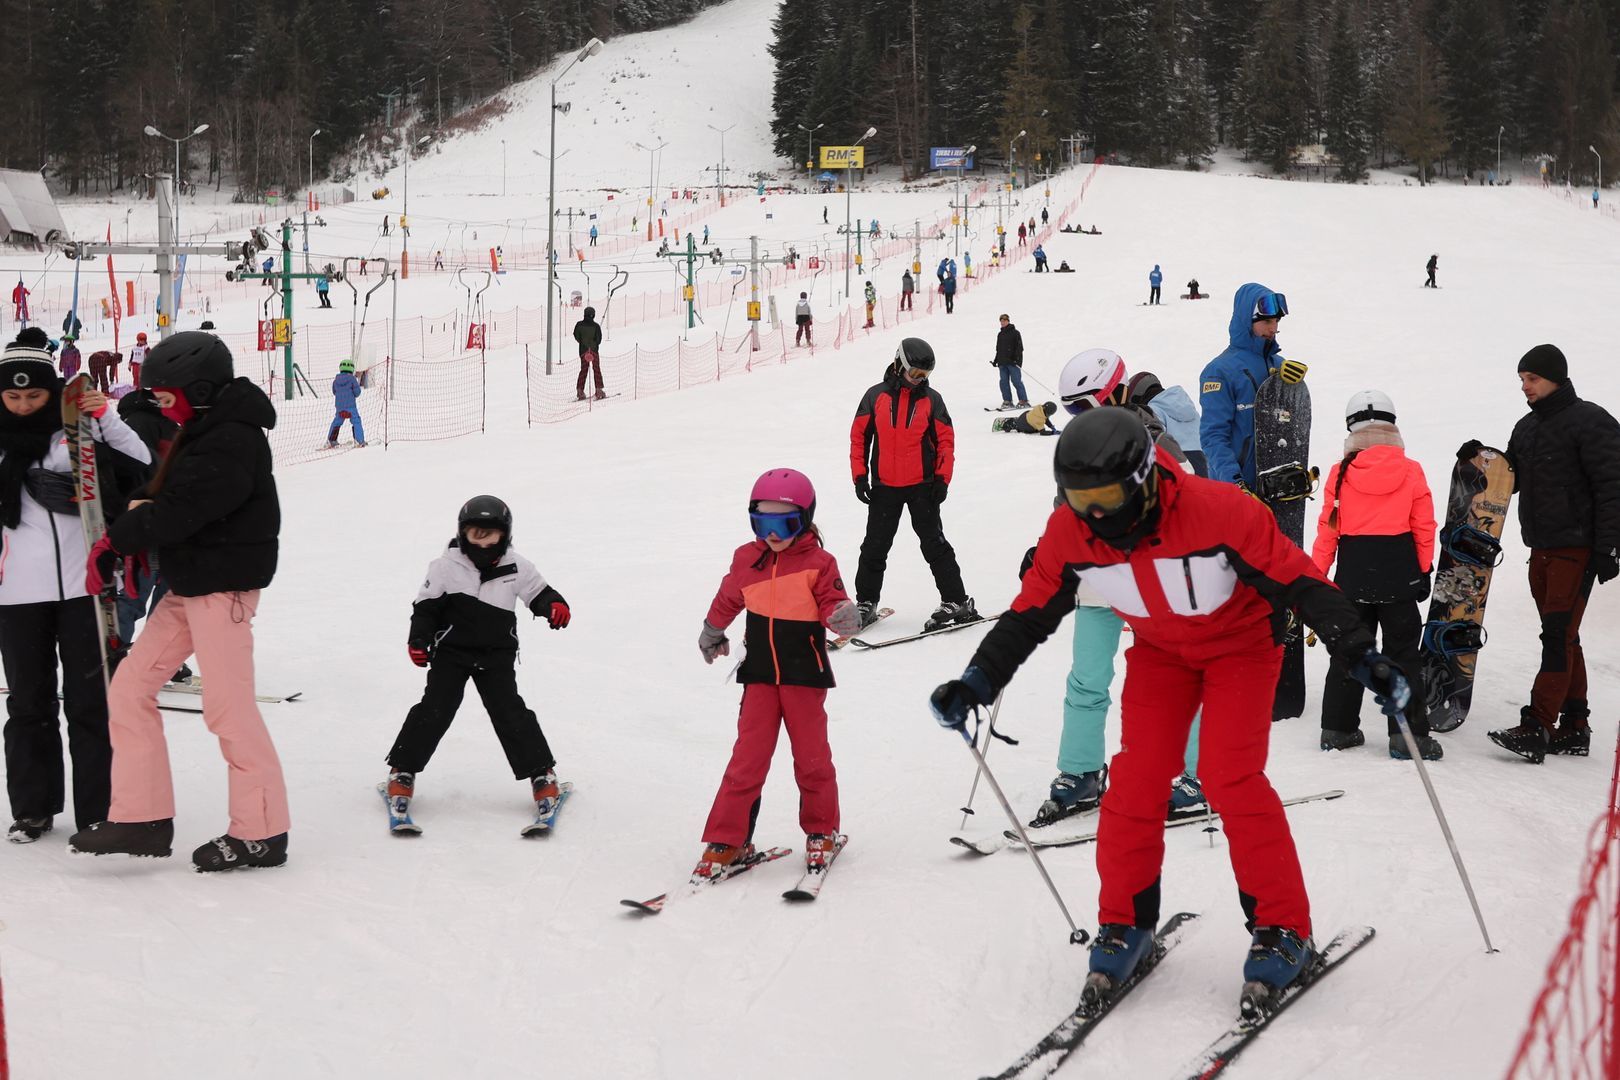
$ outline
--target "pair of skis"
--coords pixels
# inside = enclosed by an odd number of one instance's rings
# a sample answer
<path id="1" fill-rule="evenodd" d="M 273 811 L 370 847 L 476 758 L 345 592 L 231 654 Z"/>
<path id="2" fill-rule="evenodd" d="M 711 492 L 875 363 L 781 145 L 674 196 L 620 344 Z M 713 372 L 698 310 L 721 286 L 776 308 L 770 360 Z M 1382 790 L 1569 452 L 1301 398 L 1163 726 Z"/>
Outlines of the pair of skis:
<path id="1" fill-rule="evenodd" d="M 557 799 L 548 806 L 542 807 L 537 801 L 532 821 L 520 830 L 520 835 L 524 838 L 548 834 L 552 829 L 557 814 L 573 790 L 572 782 L 561 782 L 559 786 L 560 793 Z M 387 811 L 390 834 L 397 836 L 421 836 L 422 828 L 410 817 L 408 797 L 402 807 L 396 807 L 394 798 L 389 795 L 387 781 L 377 784 L 377 790 L 384 802 Z"/>
<path id="2" fill-rule="evenodd" d="M 1174 1075 L 1185 1080 L 1208 1080 L 1221 1074 L 1286 1008 L 1375 936 L 1374 927 L 1352 927 L 1336 935 L 1320 952 L 1311 965 L 1288 986 L 1257 999 L 1246 996 L 1238 1019 Z M 1154 972 L 1170 950 L 1183 940 L 1197 916 L 1189 912 L 1172 915 L 1156 933 L 1153 951 L 1123 983 L 1095 1005 L 1083 999 L 1074 1011 L 1009 1067 L 988 1080 L 1024 1080 L 1051 1076 L 1084 1042 L 1089 1035 L 1137 986 Z"/>
<path id="3" fill-rule="evenodd" d="M 753 852 L 731 864 L 705 872 L 702 864 L 695 870 L 685 886 L 674 893 L 663 893 L 644 901 L 625 899 L 619 903 L 640 915 L 658 915 L 673 900 L 700 894 L 753 868 L 793 854 L 790 848 L 774 847 Z M 817 900 L 833 862 L 848 843 L 848 835 L 839 834 L 833 850 L 819 866 L 807 867 L 796 885 L 782 893 L 783 899 L 790 902 L 808 902 Z"/>
<path id="4" fill-rule="evenodd" d="M 1031 830 L 1029 834 L 1031 844 L 1037 848 L 1055 848 L 1083 845 L 1097 841 L 1097 830 L 1093 827 L 1083 831 L 1059 830 L 1053 825 Z M 987 838 L 950 837 L 950 842 L 976 855 L 987 856 L 1008 848 L 1021 848 L 1023 842 L 1016 832 L 1007 829 L 999 837 Z M 1172 811 L 1167 818 L 1165 828 L 1169 829 L 1218 820 L 1219 815 L 1212 815 L 1204 808 L 1186 811 Z M 1330 801 L 1343 797 L 1345 793 L 1341 788 L 1282 800 L 1282 806 L 1288 807 L 1316 801 Z M 1092 816 L 1097 811 L 1091 810 L 1064 820 Z"/>
<path id="5" fill-rule="evenodd" d="M 950 633 L 993 622 L 1000 617 L 1000 613 L 990 616 L 980 616 L 969 621 L 956 623 L 895 638 L 872 642 L 853 635 L 835 638 L 828 645 L 829 650 L 838 650 L 850 644 L 863 651 L 872 651 Z M 893 609 L 883 608 L 876 613 L 876 618 L 858 633 L 864 633 L 878 622 L 894 613 Z"/>

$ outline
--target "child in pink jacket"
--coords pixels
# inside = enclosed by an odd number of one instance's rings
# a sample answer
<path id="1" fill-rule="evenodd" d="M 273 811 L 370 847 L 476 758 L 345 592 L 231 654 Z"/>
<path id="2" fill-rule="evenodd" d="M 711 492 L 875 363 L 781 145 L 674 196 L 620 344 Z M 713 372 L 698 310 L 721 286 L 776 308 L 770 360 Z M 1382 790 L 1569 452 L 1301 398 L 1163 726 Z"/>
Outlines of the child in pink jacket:
<path id="1" fill-rule="evenodd" d="M 771 469 L 757 480 L 750 495 L 750 516 L 756 540 L 739 547 L 706 616 L 698 644 L 706 663 L 730 654 L 725 628 L 746 609 L 745 654 L 736 675 L 744 687 L 737 740 L 703 833 L 706 848 L 692 879 L 720 879 L 753 857 L 752 835 L 762 790 L 780 730 L 785 727 L 792 746 L 795 776 L 800 792 L 799 822 L 806 834 L 806 871 L 820 873 L 842 845 L 836 775 L 827 738 L 826 691 L 834 685 L 823 627 L 842 635 L 856 633 L 860 626 L 858 610 L 845 591 L 835 558 L 825 550 L 813 520 L 816 494 L 808 478 L 792 469 Z"/>
<path id="2" fill-rule="evenodd" d="M 1325 573 L 1337 562 L 1334 582 L 1356 605 L 1367 628 L 1380 636 L 1382 651 L 1402 667 L 1412 687 L 1406 718 L 1424 760 L 1440 760 L 1443 747 L 1430 735 L 1425 710 L 1420 650 L 1422 627 L 1420 603 L 1428 597 L 1436 528 L 1432 497 L 1421 466 L 1406 457 L 1391 399 L 1378 390 L 1365 390 L 1353 395 L 1346 409 L 1345 459 L 1329 471 L 1313 552 L 1314 562 Z M 1323 694 L 1321 749 L 1346 750 L 1364 744 L 1359 717 L 1363 687 L 1336 661 L 1331 662 Z M 1395 759 L 1411 759 L 1394 717 L 1389 718 L 1389 754 Z"/>

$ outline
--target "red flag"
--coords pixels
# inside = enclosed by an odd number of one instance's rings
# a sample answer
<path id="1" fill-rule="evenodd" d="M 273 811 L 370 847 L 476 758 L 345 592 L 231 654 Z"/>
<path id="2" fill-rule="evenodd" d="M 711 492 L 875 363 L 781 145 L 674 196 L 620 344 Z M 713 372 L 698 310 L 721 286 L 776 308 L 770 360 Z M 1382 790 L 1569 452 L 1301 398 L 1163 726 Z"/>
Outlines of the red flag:
<path id="1" fill-rule="evenodd" d="M 106 260 L 111 294 L 111 309 L 113 322 L 114 344 L 114 353 L 119 351 L 119 336 L 121 317 L 121 308 L 118 293 L 112 255 L 109 253 Z M 110 221 L 107 230 L 107 243 L 112 243 Z"/>

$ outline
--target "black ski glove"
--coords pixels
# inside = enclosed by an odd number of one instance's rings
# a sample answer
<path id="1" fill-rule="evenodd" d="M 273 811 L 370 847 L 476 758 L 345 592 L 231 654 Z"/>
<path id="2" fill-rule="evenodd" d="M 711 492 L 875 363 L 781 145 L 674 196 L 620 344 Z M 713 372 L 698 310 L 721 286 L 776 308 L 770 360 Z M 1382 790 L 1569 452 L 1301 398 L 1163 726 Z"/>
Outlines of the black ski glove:
<path id="1" fill-rule="evenodd" d="M 1424 573 L 1420 579 L 1420 592 L 1416 599 L 1417 603 L 1421 603 L 1429 598 L 1431 594 L 1432 584 L 1432 575 L 1429 573 Z"/>
<path id="2" fill-rule="evenodd" d="M 989 704 L 995 697 L 994 691 L 985 673 L 975 666 L 968 666 L 960 679 L 952 680 L 937 687 L 930 697 L 930 706 L 939 724 L 943 727 L 965 733 L 966 722 L 970 711 L 977 707 Z"/>
<path id="3" fill-rule="evenodd" d="M 1459 461 L 1469 461 L 1483 449 L 1484 444 L 1480 440 L 1472 439 L 1463 444 L 1458 450 L 1456 456 Z"/>
<path id="4" fill-rule="evenodd" d="M 1388 716 L 1394 716 L 1403 711 L 1410 700 L 1410 688 L 1404 672 L 1391 660 L 1370 647 L 1350 669 L 1350 676 L 1375 693 L 1375 701 Z"/>
<path id="5" fill-rule="evenodd" d="M 854 482 L 855 492 L 857 498 L 862 504 L 870 504 L 870 483 L 866 476 L 856 477 Z"/>
<path id="6" fill-rule="evenodd" d="M 1033 565 L 1035 560 L 1036 546 L 1031 546 L 1024 555 L 1019 568 L 1019 579 L 1021 583 Z"/>
<path id="7" fill-rule="evenodd" d="M 1620 574 L 1620 556 L 1614 548 L 1606 551 L 1595 551 L 1593 557 L 1593 564 L 1595 568 L 1597 581 L 1601 583 L 1607 583 Z"/>
<path id="8" fill-rule="evenodd" d="M 948 491 L 948 482 L 941 478 L 936 478 L 932 483 L 932 492 L 936 502 L 942 504 L 946 499 Z"/>

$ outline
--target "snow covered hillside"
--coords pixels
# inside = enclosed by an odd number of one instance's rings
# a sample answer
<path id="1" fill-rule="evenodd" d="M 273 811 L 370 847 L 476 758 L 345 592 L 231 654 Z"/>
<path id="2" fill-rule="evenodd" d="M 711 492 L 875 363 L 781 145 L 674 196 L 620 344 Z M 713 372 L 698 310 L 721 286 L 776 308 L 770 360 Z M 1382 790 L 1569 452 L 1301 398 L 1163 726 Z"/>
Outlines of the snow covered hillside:
<path id="1" fill-rule="evenodd" d="M 1005 310 L 1024 333 L 1030 396 L 1045 399 L 1069 355 L 1101 345 L 1193 392 L 1202 365 L 1224 346 L 1233 289 L 1255 279 L 1288 294 L 1283 351 L 1310 364 L 1316 464 L 1338 460 L 1343 401 L 1371 386 L 1393 396 L 1409 451 L 1442 490 L 1458 444 L 1473 436 L 1501 446 L 1523 407 L 1513 368 L 1530 345 L 1557 342 L 1584 397 L 1620 407 L 1611 298 L 1620 284 L 1616 223 L 1529 188 L 1353 187 L 1103 167 L 1075 215 L 1102 236 L 1058 235 L 1046 245 L 1075 275 L 999 274 L 943 312 L 738 377 L 645 400 L 614 400 L 575 422 L 526 427 L 521 348 L 491 352 L 488 433 L 443 443 L 394 445 L 280 470 L 283 557 L 256 624 L 260 688 L 304 697 L 265 708 L 292 790 L 291 862 L 281 871 L 194 877 L 185 853 L 225 827 L 225 768 L 199 717 L 172 713 L 167 726 L 180 802 L 174 860 L 70 859 L 68 817 L 38 845 L 0 849 L 0 956 L 13 1075 L 22 1078 L 509 1076 L 519 1070 L 583 1077 L 976 1077 L 1000 1071 L 1073 1008 L 1086 962 L 1021 852 L 974 860 L 953 845 L 973 761 L 926 710 L 931 688 L 959 673 L 983 631 L 833 660 L 840 683 L 828 700 L 848 847 L 814 906 L 785 905 L 803 843 L 786 746 L 766 788 L 756 839 L 796 853 L 648 921 L 617 904 L 678 886 L 699 854 L 701 829 L 735 734 L 738 688 L 696 654 L 697 629 L 734 547 L 748 539 L 747 489 L 763 469 L 792 465 L 815 480 L 826 543 L 852 579 L 866 515 L 850 489 L 847 428 L 857 402 L 908 333 L 930 340 L 958 433 L 958 468 L 943 518 L 979 607 L 996 611 L 1015 594 L 1018 562 L 1050 511 L 1052 441 L 990 433 L 996 316 Z M 1369 922 L 1378 938 L 1277 1023 L 1229 1074 L 1261 1080 L 1495 1075 L 1511 1054 L 1573 896 L 1587 827 L 1604 802 L 1620 700 L 1618 585 L 1598 588 L 1583 628 L 1593 682 L 1594 755 L 1528 766 L 1485 740 L 1526 702 L 1540 647 L 1516 522 L 1492 593 L 1474 711 L 1431 769 L 1500 953 L 1487 956 L 1414 769 L 1382 754 L 1383 720 L 1365 705 L 1366 749 L 1322 755 L 1315 715 L 1327 659 L 1311 651 L 1307 716 L 1274 726 L 1269 774 L 1284 797 L 1343 787 L 1345 798 L 1290 810 L 1320 935 Z M 575 621 L 561 633 L 524 620 L 519 681 L 576 789 L 550 838 L 520 841 L 528 788 L 512 780 L 474 696 L 418 783 L 416 840 L 390 838 L 375 789 L 397 726 L 423 686 L 404 649 L 411 599 L 466 497 L 497 493 L 516 512 L 515 543 L 570 601 Z M 738 120 L 726 146 L 765 147 L 764 98 L 711 94 L 695 52 L 701 31 L 746 89 L 773 3 L 739 0 L 659 35 L 693 68 L 691 102 L 632 72 L 668 62 L 654 47 L 598 56 L 571 71 L 568 169 L 600 161 L 592 182 L 637 190 L 648 163 L 628 142 L 671 138 L 665 166 L 693 184 L 718 126 Z M 1196 931 L 1058 1076 L 1168 1076 L 1233 1016 L 1246 944 L 1223 834 L 1168 833 L 1163 910 L 1202 912 Z M 461 140 L 467 149 L 412 165 L 413 259 L 460 233 L 503 228 L 532 247 L 544 195 L 487 196 L 502 136 L 544 148 L 545 83 L 534 82 L 529 120 Z M 1053 775 L 1069 643 L 1066 625 L 1008 688 L 998 727 L 1022 740 L 988 758 L 1017 810 L 1032 815 Z M 750 236 L 841 252 L 840 199 L 800 195 L 741 200 L 702 218 L 730 250 Z M 938 601 L 909 529 L 900 531 L 882 599 L 899 611 L 874 637 L 914 629 Z M 376 228 L 390 202 L 331 209 L 315 258 L 398 251 Z M 1077 920 L 1095 925 L 1094 848 L 1053 851 L 1045 861 Z M 855 195 L 855 214 L 904 226 L 945 212 L 949 189 Z M 415 273 L 399 292 L 402 318 L 466 303 L 451 274 Z M 544 270 L 517 267 L 496 287 L 499 306 L 542 304 Z M 614 333 L 606 349 L 673 343 L 680 325 L 669 315 Z M 229 334 L 250 328 L 263 288 L 225 297 L 209 314 Z M 591 89 L 613 72 L 624 91 L 658 88 L 660 123 L 632 122 L 656 103 Z M 649 267 L 628 291 L 670 287 L 645 244 L 623 255 Z M 982 789 L 970 832 L 990 835 L 1006 824 Z M 816 283 L 819 330 L 842 300 L 827 274 Z M 1077 196 L 1084 173 L 1053 178 L 1053 211 Z M 1166 273 L 1163 307 L 1142 307 L 1154 263 Z M 1440 291 L 1419 288 L 1430 254 L 1440 254 Z M 1194 275 L 1212 300 L 1174 300 Z M 903 256 L 875 271 L 892 293 Z M 46 266 L 5 255 L 0 274 Z M 341 307 L 299 325 L 346 324 Z M 974 218 L 976 263 L 989 226 Z M 1045 201 L 1024 192 L 1024 218 Z"/>

